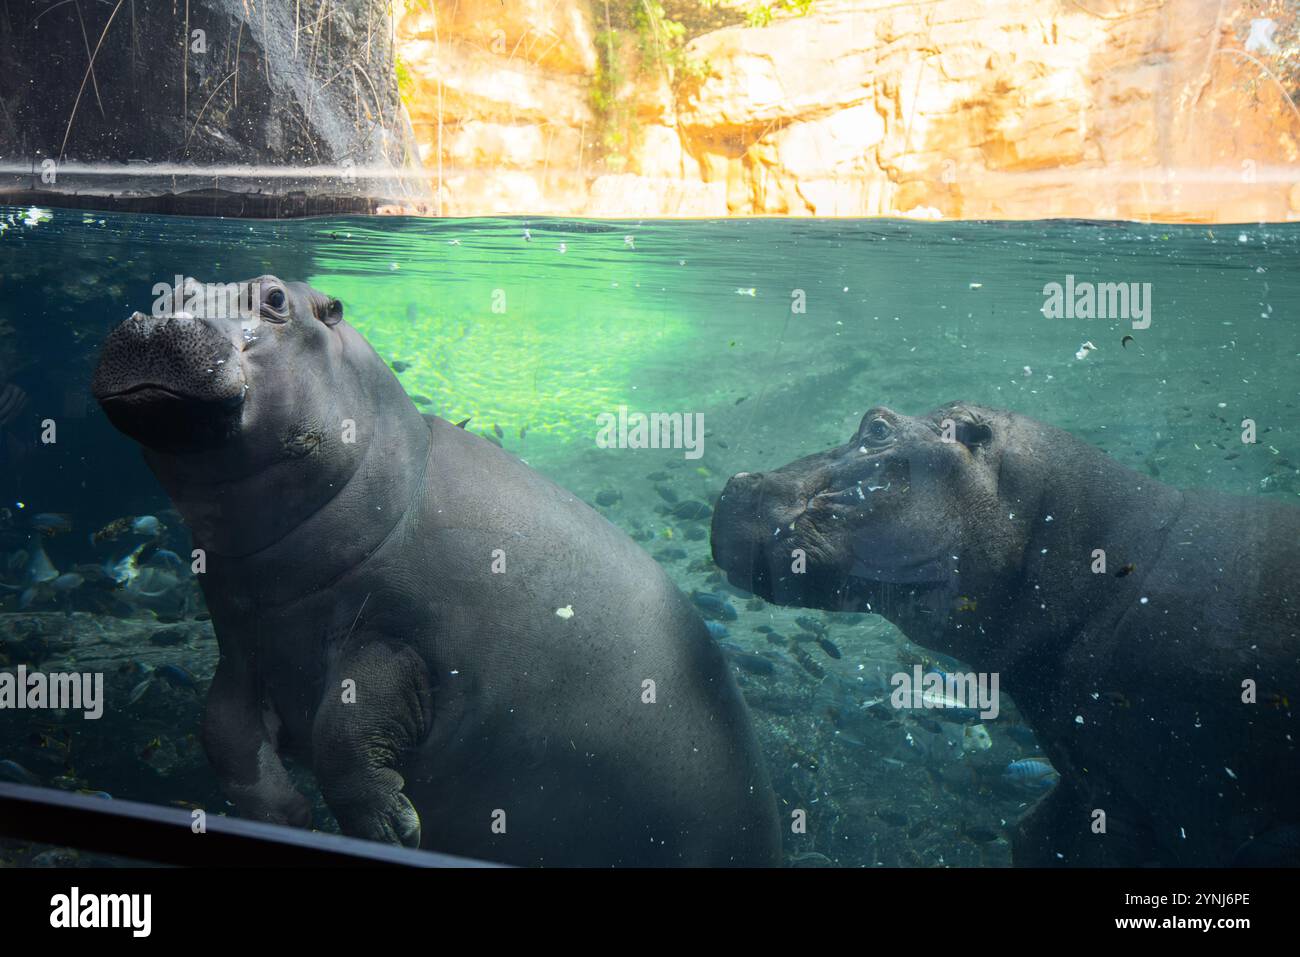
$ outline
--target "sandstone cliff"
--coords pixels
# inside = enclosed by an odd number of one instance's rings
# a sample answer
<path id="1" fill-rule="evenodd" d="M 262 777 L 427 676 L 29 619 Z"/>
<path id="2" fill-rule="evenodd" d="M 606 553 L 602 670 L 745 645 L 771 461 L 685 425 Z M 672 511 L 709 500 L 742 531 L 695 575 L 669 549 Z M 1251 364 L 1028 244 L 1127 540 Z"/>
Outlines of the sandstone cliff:
<path id="1" fill-rule="evenodd" d="M 805 16 L 783 7 L 766 27 L 752 25 L 754 5 L 680 0 L 665 11 L 651 0 L 407 0 L 395 10 L 398 77 L 441 214 L 537 213 L 596 216 L 901 215 L 953 218 L 1095 217 L 1209 222 L 1279 220 L 1300 217 L 1300 190 L 1294 170 L 1300 148 L 1300 116 L 1284 88 L 1297 40 L 1288 4 L 1216 0 L 814 0 Z M 1268 41 L 1252 40 L 1252 21 L 1270 17 Z"/>

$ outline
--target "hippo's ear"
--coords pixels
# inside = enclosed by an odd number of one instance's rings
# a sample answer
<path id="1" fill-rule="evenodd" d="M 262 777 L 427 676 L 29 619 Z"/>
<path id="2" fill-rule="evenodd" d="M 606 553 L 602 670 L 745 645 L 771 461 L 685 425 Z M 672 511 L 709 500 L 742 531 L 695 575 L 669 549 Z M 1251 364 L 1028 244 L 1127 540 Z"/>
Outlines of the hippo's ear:
<path id="1" fill-rule="evenodd" d="M 343 317 L 343 307 L 341 302 L 336 298 L 331 297 L 324 301 L 319 311 L 320 312 L 319 319 L 327 325 L 330 326 L 336 325 Z"/>

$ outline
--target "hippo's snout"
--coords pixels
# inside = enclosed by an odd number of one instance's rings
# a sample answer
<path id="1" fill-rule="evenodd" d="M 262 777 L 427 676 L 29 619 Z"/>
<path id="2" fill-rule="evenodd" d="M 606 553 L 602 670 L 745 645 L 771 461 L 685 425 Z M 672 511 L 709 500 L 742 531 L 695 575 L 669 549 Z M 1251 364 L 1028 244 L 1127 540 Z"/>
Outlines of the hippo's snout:
<path id="1" fill-rule="evenodd" d="M 116 428 L 149 448 L 171 452 L 211 446 L 232 433 L 247 389 L 236 346 L 229 336 L 208 321 L 183 314 L 158 317 L 137 312 L 112 331 L 104 343 L 91 385 L 92 392 Z"/>
<path id="2" fill-rule="evenodd" d="M 772 510 L 773 500 L 780 498 L 768 477 L 761 473 L 743 472 L 732 477 L 726 485 L 715 507 L 712 521 L 711 542 L 714 561 L 725 573 L 733 585 L 764 597 L 770 597 L 770 580 L 768 541 L 774 532 Z"/>

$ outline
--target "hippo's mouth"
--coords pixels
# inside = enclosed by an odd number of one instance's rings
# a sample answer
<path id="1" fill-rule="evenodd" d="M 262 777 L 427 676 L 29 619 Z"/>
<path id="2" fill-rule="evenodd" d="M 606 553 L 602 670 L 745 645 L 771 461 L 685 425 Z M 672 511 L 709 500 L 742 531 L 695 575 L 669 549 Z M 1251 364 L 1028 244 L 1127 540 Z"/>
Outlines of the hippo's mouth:
<path id="1" fill-rule="evenodd" d="M 230 438 L 237 429 L 248 387 L 237 348 L 225 330 L 187 315 L 155 317 L 137 313 L 111 331 L 105 343 L 92 382 L 92 392 L 115 427 L 148 448 L 171 453 L 208 449 Z"/>
<path id="2" fill-rule="evenodd" d="M 172 388 L 154 383 L 142 383 L 131 387 L 100 396 L 99 401 L 111 424 L 148 448 L 170 452 L 194 451 L 218 445 L 236 434 L 246 391 L 223 399 L 202 398 L 186 395 Z"/>

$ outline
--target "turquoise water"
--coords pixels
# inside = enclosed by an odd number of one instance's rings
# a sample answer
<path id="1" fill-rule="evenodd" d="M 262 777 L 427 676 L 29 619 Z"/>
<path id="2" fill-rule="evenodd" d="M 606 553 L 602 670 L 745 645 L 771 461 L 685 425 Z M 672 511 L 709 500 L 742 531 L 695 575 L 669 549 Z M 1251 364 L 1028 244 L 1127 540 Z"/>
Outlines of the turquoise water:
<path id="1" fill-rule="evenodd" d="M 1069 430 L 1124 463 L 1173 484 L 1298 502 L 1297 361 L 1300 357 L 1300 226 L 1222 227 L 1076 223 L 921 223 L 874 221 L 589 222 L 534 220 L 339 219 L 275 223 L 120 216 L 55 210 L 48 218 L 0 208 L 0 389 L 12 382 L 29 400 L 2 434 L 0 560 L 31 550 L 31 515 L 66 512 L 71 529 L 40 538 L 58 573 L 120 559 L 118 543 L 92 545 L 88 536 L 121 516 L 157 515 L 167 527 L 167 548 L 186 554 L 185 532 L 130 442 L 112 430 L 89 398 L 87 384 L 102 337 L 134 309 L 148 310 L 154 284 L 182 275 L 223 282 L 269 273 L 304 281 L 344 302 L 345 315 L 392 365 L 420 409 L 469 425 L 591 503 L 648 549 L 685 591 L 725 589 L 710 559 L 707 523 L 678 517 L 674 503 L 713 500 L 731 473 L 770 467 L 847 440 L 866 409 L 880 403 L 914 415 L 953 399 L 1016 410 Z M 879 720 L 868 706 L 886 674 L 915 663 L 944 665 L 876 616 L 794 611 L 729 593 L 737 614 L 722 639 L 754 717 L 781 806 L 812 808 L 809 839 L 786 844 L 791 862 L 856 866 L 1007 865 L 1007 830 L 1036 798 L 1002 778 L 1006 764 L 1039 752 L 1012 707 L 987 725 L 990 749 L 963 748 L 961 725 Z M 134 704 L 93 723 L 45 714 L 0 725 L 0 759 L 16 762 L 47 786 L 110 792 L 117 797 L 225 808 L 194 736 L 215 657 L 210 624 L 184 582 L 165 609 L 90 583 L 65 594 L 0 593 L 0 665 L 103 667 L 126 693 L 139 688 L 148 667 L 179 664 L 195 682 L 151 682 Z M 706 430 L 702 452 L 598 448 L 597 415 L 628 411 L 702 413 Z M 1149 321 L 1044 317 L 1045 285 L 1088 282 L 1149 284 Z M 56 443 L 40 443 L 37 425 L 47 417 L 59 424 Z M 1255 421 L 1260 441 L 1242 444 L 1243 419 Z M 33 851 L 9 848 L 9 858 L 29 862 Z M 318 802 L 317 826 L 331 826 Z"/>

